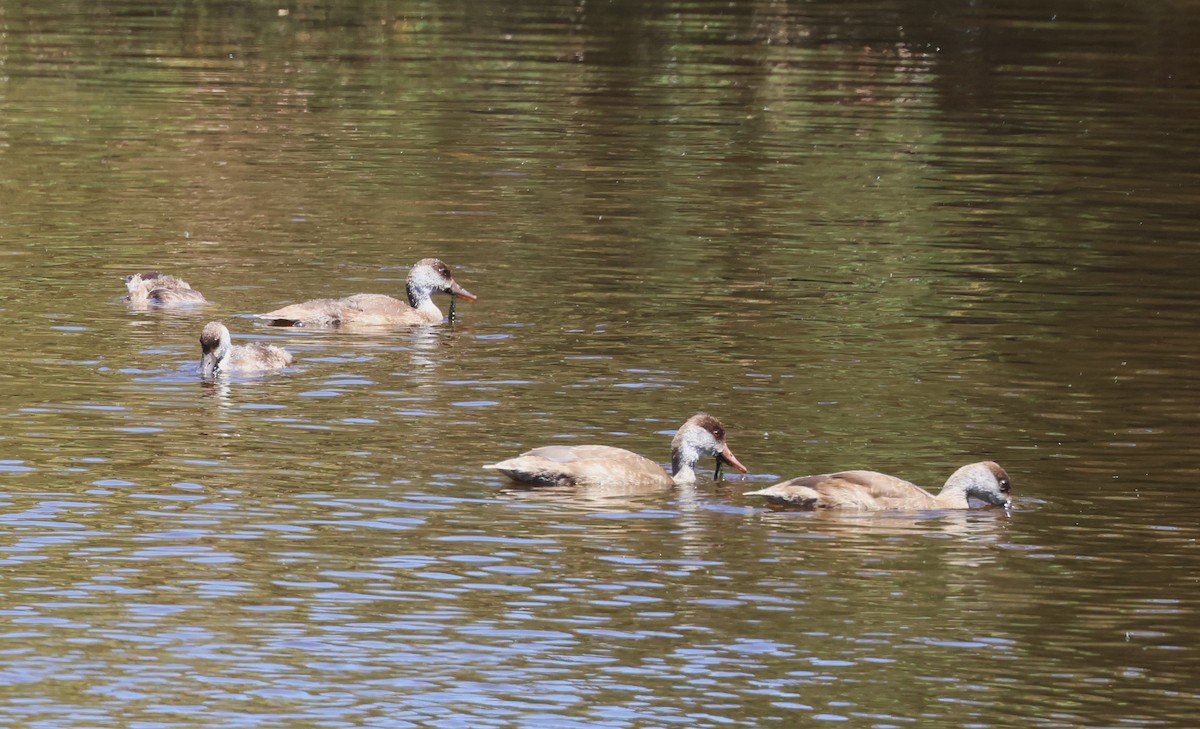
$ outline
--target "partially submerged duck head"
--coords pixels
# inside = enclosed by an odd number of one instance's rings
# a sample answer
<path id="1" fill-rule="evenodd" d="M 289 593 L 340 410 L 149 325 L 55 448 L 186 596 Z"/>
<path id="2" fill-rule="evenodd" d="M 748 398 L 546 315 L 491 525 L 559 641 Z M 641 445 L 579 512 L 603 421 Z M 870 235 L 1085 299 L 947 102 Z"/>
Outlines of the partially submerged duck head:
<path id="1" fill-rule="evenodd" d="M 964 502 L 968 497 L 978 499 L 987 503 L 1009 509 L 1012 503 L 1010 478 L 1004 469 L 992 460 L 964 465 L 958 469 L 948 478 L 939 494 L 939 499 L 958 498 L 960 493 Z"/>
<path id="2" fill-rule="evenodd" d="M 201 372 L 204 377 L 214 377 L 228 361 L 230 351 L 232 347 L 230 332 L 224 324 L 214 321 L 206 324 L 200 336 L 200 343 L 202 351 L 201 364 Z"/>
<path id="3" fill-rule="evenodd" d="M 257 342 L 246 345 L 232 345 L 229 330 L 222 322 L 213 321 L 206 324 L 200 336 L 200 342 L 202 351 L 201 364 L 201 375 L 206 378 L 230 372 L 255 372 L 282 368 L 291 364 L 292 356 L 287 351 L 275 346 Z"/>

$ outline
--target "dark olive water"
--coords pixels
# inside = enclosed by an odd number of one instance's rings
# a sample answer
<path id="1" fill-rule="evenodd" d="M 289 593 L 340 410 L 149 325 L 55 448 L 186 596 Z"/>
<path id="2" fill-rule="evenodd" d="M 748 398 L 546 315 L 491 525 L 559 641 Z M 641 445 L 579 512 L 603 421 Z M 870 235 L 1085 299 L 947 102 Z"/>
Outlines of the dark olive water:
<path id="1" fill-rule="evenodd" d="M 17 727 L 706 726 L 1192 726 L 1200 709 L 1197 559 L 1200 524 L 1200 213 L 1200 22 L 1188 3 L 1057 2 L 1047 3 L 836 2 L 312 3 L 0 3 L 0 311 L 5 321 L 0 397 L 0 724 Z M 721 416 L 749 476 L 669 492 L 614 497 L 516 489 L 480 466 L 539 444 L 599 441 L 667 460 L 670 433 L 700 408 Z M 780 478 L 862 466 L 935 487 L 960 463 L 995 458 L 1014 477 L 1015 510 L 838 517 L 770 512 L 740 494 Z M 269 329 L 247 316 L 300 299 L 365 291 L 399 294 L 410 263 L 439 255 L 477 296 L 453 326 L 360 334 Z M 217 317 L 241 340 L 273 341 L 297 355 L 287 373 L 202 384 L 197 335 Z M 184 276 L 215 303 L 193 312 L 134 311 L 120 301 L 122 275 L 151 267 Z"/>

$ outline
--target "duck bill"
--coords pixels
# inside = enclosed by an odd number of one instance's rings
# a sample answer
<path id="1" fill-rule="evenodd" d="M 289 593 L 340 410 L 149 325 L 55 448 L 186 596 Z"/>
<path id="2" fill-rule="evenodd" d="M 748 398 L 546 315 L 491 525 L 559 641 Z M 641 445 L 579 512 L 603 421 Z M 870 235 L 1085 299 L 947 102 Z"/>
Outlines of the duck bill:
<path id="1" fill-rule="evenodd" d="M 214 377 L 217 367 L 217 361 L 215 355 L 211 353 L 205 353 L 202 355 L 200 367 L 202 377 L 209 378 Z"/>
<path id="2" fill-rule="evenodd" d="M 725 445 L 719 458 L 740 472 L 744 473 L 748 470 L 734 455 L 728 446 Z"/>
<path id="3" fill-rule="evenodd" d="M 469 302 L 473 302 L 477 300 L 477 297 L 464 288 L 455 281 L 452 280 L 450 284 L 450 292 L 452 296 L 460 297 Z"/>

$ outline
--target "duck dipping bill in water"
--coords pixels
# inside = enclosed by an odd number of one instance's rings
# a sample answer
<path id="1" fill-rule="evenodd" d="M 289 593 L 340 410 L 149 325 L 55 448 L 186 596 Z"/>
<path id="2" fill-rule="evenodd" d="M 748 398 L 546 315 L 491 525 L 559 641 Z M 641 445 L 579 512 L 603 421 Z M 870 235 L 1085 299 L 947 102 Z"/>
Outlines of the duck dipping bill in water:
<path id="1" fill-rule="evenodd" d="M 636 486 L 665 488 L 695 482 L 695 465 L 702 456 L 712 456 L 742 472 L 747 470 L 733 454 L 725 440 L 725 429 L 717 418 L 700 412 L 687 420 L 677 431 L 672 441 L 672 475 L 651 460 L 622 448 L 598 445 L 559 445 L 536 448 L 517 457 L 483 467 L 500 471 L 515 481 L 534 485 L 584 486 L 618 488 Z"/>
<path id="2" fill-rule="evenodd" d="M 229 329 L 221 322 L 213 321 L 206 324 L 200 336 L 200 342 L 202 351 L 201 364 L 201 375 L 207 379 L 222 374 L 244 374 L 279 369 L 290 365 L 294 359 L 290 353 L 279 347 L 259 342 L 242 345 L 232 345 Z"/>
<path id="3" fill-rule="evenodd" d="M 318 299 L 287 306 L 268 313 L 255 316 L 278 326 L 339 326 L 354 325 L 368 327 L 381 327 L 440 323 L 444 316 L 431 297 L 433 293 L 444 292 L 472 303 L 477 298 L 455 281 L 448 266 L 437 258 L 427 258 L 419 261 L 412 267 L 407 278 L 407 302 L 382 294 L 357 294 L 338 299 Z"/>
<path id="4" fill-rule="evenodd" d="M 147 271 L 128 275 L 123 278 L 129 293 L 123 298 L 132 304 L 162 306 L 182 306 L 206 303 L 206 298 L 182 279 L 156 271 Z"/>
<path id="5" fill-rule="evenodd" d="M 968 509 L 970 497 L 1008 509 L 1012 504 L 1009 475 L 996 462 L 986 461 L 962 466 L 949 477 L 940 492 L 935 495 L 912 483 L 892 476 L 872 471 L 858 470 L 794 478 L 760 490 L 745 492 L 744 496 L 763 496 L 774 506 L 816 509 L 870 510 L 874 511 L 895 510 Z"/>

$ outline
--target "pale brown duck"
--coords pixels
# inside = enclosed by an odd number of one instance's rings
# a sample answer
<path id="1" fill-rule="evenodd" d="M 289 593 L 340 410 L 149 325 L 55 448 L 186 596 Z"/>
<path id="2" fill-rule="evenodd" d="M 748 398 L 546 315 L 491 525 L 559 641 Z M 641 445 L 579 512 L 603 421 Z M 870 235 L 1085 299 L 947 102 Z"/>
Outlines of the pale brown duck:
<path id="1" fill-rule="evenodd" d="M 958 469 L 948 478 L 940 492 L 935 495 L 910 482 L 878 472 L 859 470 L 794 478 L 761 490 L 745 492 L 745 496 L 763 496 L 774 506 L 795 507 L 808 509 L 895 510 L 968 509 L 970 497 L 1008 509 L 1012 504 L 1010 479 L 1004 469 L 994 462 L 986 461 L 966 465 Z"/>
<path id="2" fill-rule="evenodd" d="M 515 481 L 535 485 L 583 486 L 604 488 L 659 487 L 694 483 L 696 479 L 694 467 L 702 456 L 710 455 L 742 472 L 747 471 L 726 444 L 724 426 L 714 417 L 701 412 L 690 418 L 679 428 L 672 441 L 672 475 L 668 473 L 654 461 L 622 448 L 597 445 L 561 445 L 540 447 L 526 452 L 518 457 L 483 467 L 500 471 Z"/>
<path id="3" fill-rule="evenodd" d="M 291 364 L 294 359 L 290 353 L 279 347 L 259 342 L 242 345 L 232 345 L 230 332 L 222 322 L 213 321 L 206 324 L 200 336 L 200 342 L 202 350 L 201 365 L 201 375 L 207 379 L 222 374 L 245 374 L 283 368 Z"/>
<path id="4" fill-rule="evenodd" d="M 385 327 L 441 323 L 443 314 L 431 298 L 434 292 L 444 292 L 471 302 L 477 298 L 455 281 L 448 266 L 437 258 L 427 258 L 419 261 L 410 270 L 407 280 L 407 302 L 382 294 L 357 294 L 339 299 L 318 299 L 288 306 L 257 316 L 279 326 L 336 326 Z"/>
<path id="5" fill-rule="evenodd" d="M 150 305 L 168 307 L 206 303 L 206 298 L 182 279 L 155 271 L 147 271 L 128 275 L 123 278 L 129 294 L 124 298 L 132 304 L 139 305 Z"/>

